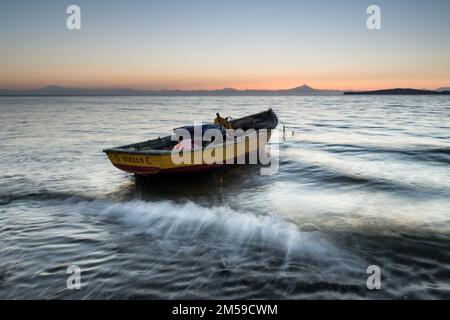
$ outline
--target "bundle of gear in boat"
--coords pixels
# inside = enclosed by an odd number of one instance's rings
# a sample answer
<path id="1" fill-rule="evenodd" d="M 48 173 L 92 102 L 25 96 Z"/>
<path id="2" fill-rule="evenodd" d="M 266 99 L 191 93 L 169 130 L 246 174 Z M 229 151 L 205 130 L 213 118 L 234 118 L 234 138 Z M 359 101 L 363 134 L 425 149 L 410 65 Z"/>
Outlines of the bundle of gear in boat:
<path id="1" fill-rule="evenodd" d="M 197 147 L 201 148 L 205 147 L 211 143 L 215 142 L 215 136 L 211 136 L 211 140 L 203 140 L 204 134 L 209 130 L 215 130 L 221 134 L 224 142 L 227 138 L 234 139 L 234 137 L 230 137 L 227 132 L 227 129 L 233 129 L 229 122 L 233 119 L 230 117 L 222 118 L 218 112 L 213 124 L 203 124 L 195 126 L 185 126 L 173 129 L 173 131 L 176 136 L 178 136 L 178 143 L 172 148 L 175 150 L 183 150 L 187 151 L 195 149 Z M 201 138 L 196 140 L 195 133 L 201 133 Z M 191 138 L 184 139 L 183 133 L 187 133 Z M 167 148 L 171 150 L 171 147 Z"/>

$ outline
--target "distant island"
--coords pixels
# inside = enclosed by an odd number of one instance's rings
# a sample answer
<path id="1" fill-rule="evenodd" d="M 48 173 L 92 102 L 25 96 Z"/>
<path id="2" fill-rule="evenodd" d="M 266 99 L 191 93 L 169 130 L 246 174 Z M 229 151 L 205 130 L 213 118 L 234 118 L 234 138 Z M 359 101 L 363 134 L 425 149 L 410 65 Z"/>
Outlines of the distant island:
<path id="1" fill-rule="evenodd" d="M 98 89 L 76 88 L 57 86 L 52 85 L 41 88 L 29 90 L 4 90 L 0 89 L 0 96 L 284 96 L 307 95 L 403 95 L 450 95 L 450 88 L 444 87 L 434 90 L 403 88 L 388 89 L 369 91 L 347 91 L 323 89 L 316 89 L 306 85 L 288 89 L 269 90 L 259 89 L 242 89 L 242 90 L 231 88 L 218 89 L 214 90 L 172 90 L 168 89 L 154 90 L 140 90 L 128 88 L 118 89 Z"/>
<path id="2" fill-rule="evenodd" d="M 140 90 L 124 88 L 125 89 L 98 89 L 72 88 L 57 86 L 49 86 L 42 88 L 24 91 L 0 90 L 0 96 L 218 96 L 222 95 L 227 96 L 234 96 L 287 95 L 331 95 L 342 94 L 344 91 L 334 90 L 329 90 L 315 89 L 306 85 L 302 85 L 291 89 L 270 90 L 254 89 L 248 89 L 240 90 L 232 88 L 228 88 L 213 90 L 170 90 L 166 89 L 158 90 Z"/>
<path id="3" fill-rule="evenodd" d="M 450 95 L 450 91 L 449 88 L 440 88 L 435 91 L 431 90 L 416 89 L 406 88 L 397 88 L 393 89 L 388 89 L 369 91 L 350 91 L 342 93 L 345 95 Z"/>

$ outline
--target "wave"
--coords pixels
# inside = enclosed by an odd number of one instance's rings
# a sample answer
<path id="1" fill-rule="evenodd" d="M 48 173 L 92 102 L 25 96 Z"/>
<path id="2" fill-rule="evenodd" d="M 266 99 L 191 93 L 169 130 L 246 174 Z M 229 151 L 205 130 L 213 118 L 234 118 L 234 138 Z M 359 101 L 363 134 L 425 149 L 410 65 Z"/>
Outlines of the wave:
<path id="1" fill-rule="evenodd" d="M 409 194 L 415 197 L 424 197 L 448 195 L 448 191 L 444 189 L 431 186 L 415 185 L 409 184 L 405 182 L 375 176 L 365 175 L 355 172 L 350 172 L 325 166 L 310 164 L 302 164 L 300 167 L 298 162 L 291 160 L 285 160 L 280 163 L 284 173 L 288 173 L 290 175 L 280 175 L 279 180 L 291 181 L 291 175 L 294 174 L 298 177 L 305 183 L 312 183 L 319 186 L 356 186 L 369 189 L 390 192 L 401 193 L 405 195 Z"/>
<path id="2" fill-rule="evenodd" d="M 200 241 L 209 246 L 218 247 L 232 247 L 244 251 L 248 248 L 252 253 L 255 247 L 278 251 L 287 256 L 299 254 L 322 255 L 327 256 L 336 254 L 337 249 L 325 240 L 317 231 L 303 232 L 294 224 L 277 217 L 265 215 L 257 215 L 247 212 L 240 212 L 225 206 L 210 207 L 203 207 L 191 202 L 176 204 L 172 202 L 147 202 L 137 200 L 128 202 L 114 203 L 107 201 L 99 201 L 77 202 L 75 206 L 77 211 L 96 216 L 104 217 L 109 220 L 113 219 L 129 227 L 129 231 L 136 233 L 143 233 L 150 236 L 159 241 L 165 241 L 182 240 L 178 243 L 190 243 Z"/>
<path id="3" fill-rule="evenodd" d="M 444 166 L 432 166 L 419 162 L 400 162 L 389 159 L 384 159 L 360 157 L 342 156 L 323 150 L 303 149 L 302 152 L 285 150 L 282 155 L 280 166 L 282 172 L 295 175 L 311 182 L 323 185 L 331 183 L 355 185 L 361 185 L 380 190 L 411 193 L 416 196 L 421 195 L 428 196 L 433 194 L 437 196 L 448 195 L 450 188 L 444 177 L 449 174 Z M 286 174 L 283 178 L 290 178 Z"/>
<path id="4" fill-rule="evenodd" d="M 29 200 L 50 201 L 54 200 L 59 201 L 69 200 L 74 201 L 93 201 L 99 198 L 94 197 L 80 194 L 71 192 L 64 192 L 42 191 L 35 191 L 37 192 L 22 193 L 18 193 L 0 194 L 0 205 L 7 205 L 13 202 L 18 201 Z"/>
<path id="5" fill-rule="evenodd" d="M 153 237 L 159 241 L 185 240 L 201 241 L 205 243 L 242 245 L 242 248 L 254 246 L 281 251 L 287 255 L 307 251 L 314 254 L 329 253 L 332 247 L 321 238 L 316 231 L 310 232 L 302 232 L 298 226 L 279 217 L 267 215 L 257 215 L 253 213 L 234 210 L 227 206 L 204 207 L 192 202 L 178 204 L 171 201 L 149 202 L 138 200 L 119 202 L 71 192 L 56 192 L 46 190 L 19 194 L 0 194 L 0 205 L 7 205 L 17 201 L 44 201 L 49 205 L 66 206 L 71 209 L 65 211 L 71 214 L 87 213 L 91 216 L 105 218 L 109 221 L 112 219 L 128 227 L 127 231 L 134 233 L 144 233 Z"/>
<path id="6" fill-rule="evenodd" d="M 366 146 L 362 146 L 347 144 L 348 145 L 336 144 L 328 144 L 324 146 L 324 150 L 334 153 L 343 153 L 341 154 L 350 153 L 364 153 L 393 154 L 402 156 L 410 158 L 413 160 L 428 161 L 446 164 L 450 164 L 450 148 L 437 147 L 411 148 L 392 148 L 386 147 Z"/>
<path id="7" fill-rule="evenodd" d="M 219 249 L 248 256 L 264 252 L 270 256 L 278 257 L 284 260 L 300 256 L 304 258 L 308 257 L 313 259 L 317 256 L 343 256 L 338 249 L 327 241 L 317 228 L 304 228 L 275 215 L 260 214 L 231 208 L 225 205 L 203 206 L 190 201 L 179 203 L 172 201 L 154 201 L 150 202 L 141 200 L 115 201 L 108 197 L 102 198 L 70 192 L 37 191 L 28 193 L 0 195 L 0 205 L 8 205 L 16 201 L 33 201 L 44 202 L 43 206 L 54 206 L 61 207 L 64 214 L 73 215 L 87 215 L 96 222 L 120 224 L 120 230 L 126 234 L 145 235 L 151 239 L 160 243 L 177 247 L 188 246 L 187 250 L 197 247 L 208 247 L 214 249 Z"/>

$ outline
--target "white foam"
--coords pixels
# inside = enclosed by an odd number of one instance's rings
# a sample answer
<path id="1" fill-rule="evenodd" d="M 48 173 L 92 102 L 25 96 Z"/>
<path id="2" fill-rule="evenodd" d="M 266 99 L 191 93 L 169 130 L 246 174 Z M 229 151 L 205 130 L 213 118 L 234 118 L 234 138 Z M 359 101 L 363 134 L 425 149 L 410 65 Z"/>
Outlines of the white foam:
<path id="1" fill-rule="evenodd" d="M 262 215 L 258 215 L 248 212 L 239 212 L 225 206 L 203 207 L 191 202 L 183 204 L 176 204 L 172 202 L 155 202 L 133 201 L 118 203 L 102 201 L 80 202 L 83 211 L 115 219 L 130 228 L 134 232 L 144 232 L 162 241 L 180 239 L 199 241 L 206 241 L 212 244 L 235 245 L 256 245 L 262 248 L 270 248 L 284 251 L 287 255 L 307 252 L 314 255 L 329 255 L 337 249 L 323 239 L 318 232 L 301 232 L 295 224 L 277 217 Z"/>

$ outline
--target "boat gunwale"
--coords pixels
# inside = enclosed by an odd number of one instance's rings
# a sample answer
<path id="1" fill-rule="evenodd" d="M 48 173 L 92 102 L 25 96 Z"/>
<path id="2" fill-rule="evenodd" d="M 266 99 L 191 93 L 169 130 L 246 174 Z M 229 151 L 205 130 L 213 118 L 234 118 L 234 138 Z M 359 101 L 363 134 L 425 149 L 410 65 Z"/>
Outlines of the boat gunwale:
<path id="1" fill-rule="evenodd" d="M 150 140 L 136 143 L 134 144 L 122 146 L 114 148 L 104 149 L 103 152 L 108 154 L 109 153 L 135 154 L 138 155 L 170 155 L 174 153 L 178 153 L 182 154 L 185 152 L 191 153 L 197 151 L 204 151 L 208 146 L 201 148 L 195 148 L 187 151 L 181 150 L 176 152 L 172 149 L 173 150 L 159 150 L 155 149 L 139 150 L 127 150 L 124 148 L 129 148 L 132 146 L 157 140 L 158 139 L 153 139 L 155 140 Z M 255 130 L 255 131 L 238 137 L 231 143 L 228 142 L 230 144 L 235 145 L 241 142 L 246 139 L 246 138 L 258 133 L 259 130 Z M 227 141 L 221 143 L 213 146 L 215 148 L 226 147 L 227 145 Z M 160 139 L 168 138 L 173 136 L 167 136 Z M 271 128 L 267 130 L 272 130 Z"/>

